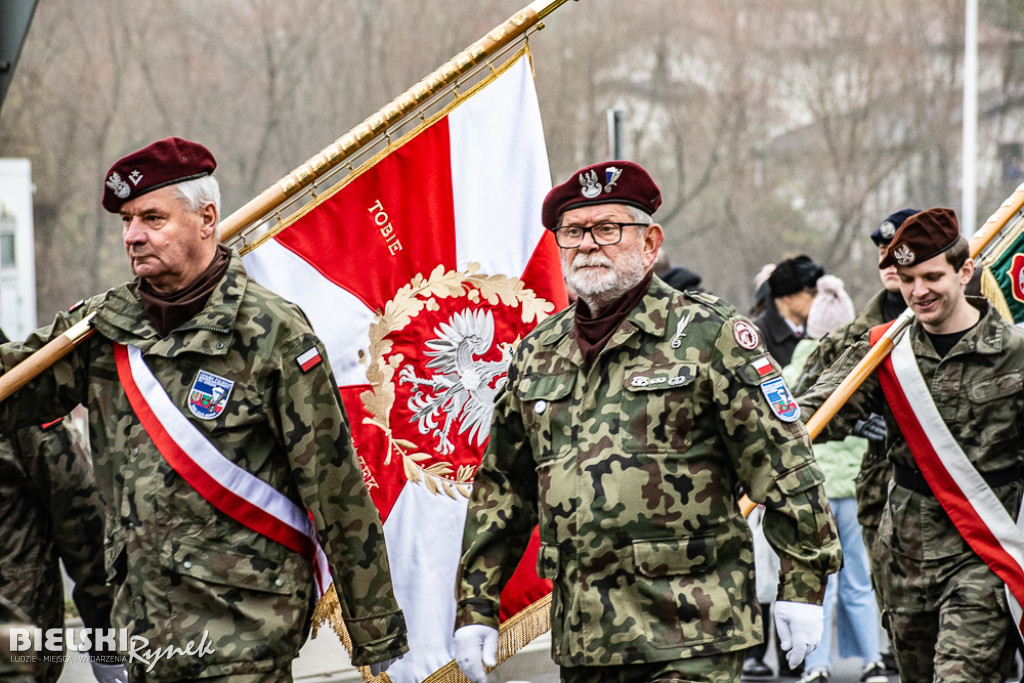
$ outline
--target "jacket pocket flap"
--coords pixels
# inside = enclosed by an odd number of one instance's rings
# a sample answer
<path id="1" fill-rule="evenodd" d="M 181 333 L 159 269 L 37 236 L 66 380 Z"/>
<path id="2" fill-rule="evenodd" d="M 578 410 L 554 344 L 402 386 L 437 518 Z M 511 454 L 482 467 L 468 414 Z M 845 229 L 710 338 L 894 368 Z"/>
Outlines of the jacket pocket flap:
<path id="1" fill-rule="evenodd" d="M 717 565 L 716 543 L 714 535 L 692 536 L 683 540 L 671 539 L 648 541 L 636 541 L 632 544 L 635 564 L 638 572 L 648 577 L 657 577 L 682 574 L 693 574 L 704 573 Z"/>
<path id="2" fill-rule="evenodd" d="M 301 588 L 311 574 L 306 561 L 298 555 L 287 551 L 276 561 L 269 558 L 251 556 L 221 549 L 185 538 L 171 540 L 172 552 L 172 567 L 179 573 L 207 583 L 237 587 L 255 591 L 284 594 L 293 593 Z"/>
<path id="3" fill-rule="evenodd" d="M 1024 382 L 1020 373 L 1010 373 L 995 377 L 985 382 L 968 384 L 967 391 L 970 400 L 975 403 L 984 403 L 999 398 L 1007 397 L 1024 390 Z"/>
<path id="4" fill-rule="evenodd" d="M 811 466 L 813 462 L 806 462 L 777 477 L 776 482 L 779 488 L 784 494 L 791 495 L 804 491 L 824 482 L 824 476 L 820 468 Z"/>
<path id="5" fill-rule="evenodd" d="M 516 391 L 518 397 L 524 402 L 541 400 L 550 401 L 557 401 L 570 395 L 573 387 L 574 379 L 573 375 L 549 375 L 531 374 L 526 376 L 520 381 Z"/>

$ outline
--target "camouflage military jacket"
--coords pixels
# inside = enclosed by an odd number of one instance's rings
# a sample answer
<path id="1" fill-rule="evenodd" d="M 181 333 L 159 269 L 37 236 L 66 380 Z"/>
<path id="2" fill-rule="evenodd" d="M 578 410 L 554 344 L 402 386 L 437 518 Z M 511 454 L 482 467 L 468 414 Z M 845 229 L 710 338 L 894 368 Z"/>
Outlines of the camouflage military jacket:
<path id="1" fill-rule="evenodd" d="M 63 628 L 65 608 L 61 562 L 74 582 L 74 601 L 85 626 L 92 629 L 109 628 L 114 589 L 107 585 L 103 559 L 104 511 L 96 486 L 91 462 L 78 434 L 66 420 L 43 427 L 30 427 L 0 436 L 0 594 L 28 615 L 38 629 Z M 60 677 L 64 647 L 40 653 L 35 662 L 35 675 L 39 683 L 52 683 Z"/>
<path id="2" fill-rule="evenodd" d="M 983 474 L 1007 469 L 1024 463 L 1024 439 L 1020 438 L 1024 417 L 1024 332 L 1004 322 L 988 304 L 980 303 L 983 313 L 977 324 L 941 359 L 918 321 L 913 322 L 908 331 L 917 362 L 939 412 L 971 462 Z M 891 486 L 879 530 L 881 539 L 903 555 L 920 560 L 937 560 L 970 551 L 934 496 L 922 495 L 901 486 Z M 872 373 L 825 428 L 820 439 L 851 430 L 854 422 L 874 412 L 885 416 L 888 432 L 888 459 L 896 465 L 916 469 L 915 461 L 883 395 L 877 375 Z M 866 333 L 859 342 L 842 355 L 799 400 L 806 419 L 827 397 L 869 349 Z M 1016 518 L 1023 482 L 1019 481 L 993 489 L 1012 515 Z"/>
<path id="3" fill-rule="evenodd" d="M 237 254 L 202 312 L 161 339 L 142 310 L 133 282 L 96 297 L 33 334 L 26 342 L 0 346 L 4 370 L 93 311 L 95 334 L 15 396 L 0 404 L 0 428 L 60 416 L 80 401 L 89 408 L 90 436 L 98 487 L 107 507 L 106 563 L 110 579 L 120 586 L 114 606 L 114 624 L 148 640 L 151 649 L 208 642 L 214 653 L 161 657 L 148 675 L 140 662 L 129 663 L 134 680 L 176 680 L 274 670 L 292 659 L 306 638 L 315 595 L 308 560 L 218 512 L 170 468 L 138 421 L 118 380 L 111 341 L 134 345 L 175 404 L 221 453 L 311 512 L 318 538 L 327 555 L 354 648 L 353 661 L 358 665 L 400 655 L 407 649 L 403 616 L 394 598 L 380 518 L 365 487 L 337 387 L 323 349 L 300 310 L 249 280 Z M 197 418 L 187 407 L 201 371 L 231 383 L 224 409 L 210 419 Z M 324 360 L 304 373 L 295 358 L 315 344 Z"/>
<path id="4" fill-rule="evenodd" d="M 460 568 L 457 624 L 497 624 L 499 590 L 516 565 L 535 524 L 540 528 L 539 574 L 553 581 L 552 623 L 553 657 L 561 666 L 613 665 L 665 660 L 741 649 L 762 640 L 763 628 L 754 590 L 752 536 L 737 506 L 737 484 L 766 505 L 765 534 L 782 557 L 780 599 L 821 603 L 826 574 L 839 568 L 841 551 L 803 423 L 780 421 L 769 406 L 760 386 L 780 376 L 751 324 L 713 296 L 693 292 L 679 293 L 654 278 L 648 292 L 622 323 L 590 368 L 586 368 L 573 334 L 573 308 L 546 319 L 519 344 L 494 413 L 490 441 L 474 481 Z M 746 350 L 736 340 L 749 329 Z"/>

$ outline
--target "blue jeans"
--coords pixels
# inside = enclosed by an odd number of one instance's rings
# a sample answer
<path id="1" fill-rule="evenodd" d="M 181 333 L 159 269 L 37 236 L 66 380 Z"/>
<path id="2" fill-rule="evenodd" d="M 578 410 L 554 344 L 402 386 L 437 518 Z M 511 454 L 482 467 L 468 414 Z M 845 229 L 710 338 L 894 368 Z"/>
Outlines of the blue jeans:
<path id="1" fill-rule="evenodd" d="M 837 632 L 839 658 L 859 657 L 868 662 L 879 660 L 879 621 L 876 602 L 870 579 L 868 558 L 857 517 L 857 503 L 854 497 L 828 500 L 837 524 L 844 558 L 843 566 L 838 573 L 830 576 L 824 598 L 824 628 L 821 643 L 806 659 L 806 670 L 831 668 L 833 622 Z"/>

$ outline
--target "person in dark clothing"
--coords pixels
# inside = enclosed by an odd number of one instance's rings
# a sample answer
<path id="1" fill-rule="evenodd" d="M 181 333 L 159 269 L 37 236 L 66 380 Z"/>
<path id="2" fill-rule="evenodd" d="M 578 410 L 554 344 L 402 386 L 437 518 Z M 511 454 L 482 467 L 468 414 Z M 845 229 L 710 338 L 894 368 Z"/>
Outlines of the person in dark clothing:
<path id="1" fill-rule="evenodd" d="M 769 295 L 764 304 L 764 309 L 753 321 L 761 331 L 770 354 L 784 367 L 790 362 L 794 348 L 804 334 L 807 312 L 814 297 L 816 281 L 824 274 L 824 269 L 815 263 L 808 256 L 803 255 L 780 261 L 767 280 Z"/>

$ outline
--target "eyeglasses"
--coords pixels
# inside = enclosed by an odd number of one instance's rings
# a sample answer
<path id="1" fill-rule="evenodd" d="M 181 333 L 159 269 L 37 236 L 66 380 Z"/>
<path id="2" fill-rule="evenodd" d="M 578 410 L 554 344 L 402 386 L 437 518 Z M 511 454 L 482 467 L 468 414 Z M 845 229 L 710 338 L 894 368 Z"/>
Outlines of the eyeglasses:
<path id="1" fill-rule="evenodd" d="M 559 247 L 566 249 L 579 247 L 582 243 L 585 234 L 589 232 L 595 244 L 599 246 L 611 246 L 619 243 L 622 238 L 622 230 L 624 226 L 647 226 L 643 223 L 617 222 L 604 222 L 588 227 L 573 225 L 567 225 L 559 227 L 555 230 L 555 238 Z"/>

